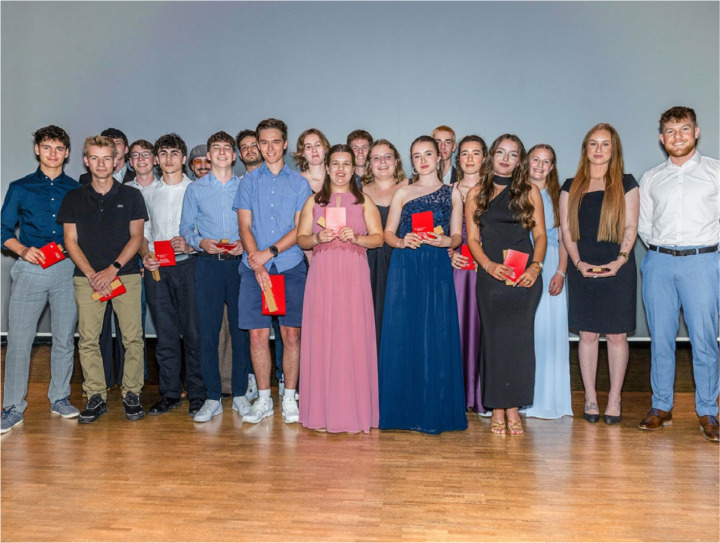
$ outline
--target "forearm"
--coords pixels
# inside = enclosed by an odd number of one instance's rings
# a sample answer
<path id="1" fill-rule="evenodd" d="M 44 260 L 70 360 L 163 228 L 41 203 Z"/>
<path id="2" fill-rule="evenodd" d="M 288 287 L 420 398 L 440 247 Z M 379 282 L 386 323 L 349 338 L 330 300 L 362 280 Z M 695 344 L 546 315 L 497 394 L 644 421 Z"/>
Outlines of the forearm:
<path id="1" fill-rule="evenodd" d="M 561 239 L 560 241 L 559 248 L 559 260 L 558 264 L 557 271 L 563 274 L 567 273 L 568 255 L 567 251 Z"/>
<path id="2" fill-rule="evenodd" d="M 369 249 L 377 248 L 383 245 L 384 241 L 384 236 L 380 233 L 371 234 L 362 236 L 357 236 L 357 245 Z"/>
<path id="3" fill-rule="evenodd" d="M 452 234 L 454 235 L 450 236 L 450 241 L 449 248 L 454 249 L 458 248 L 462 243 L 462 238 L 461 234 Z"/>
<path id="4" fill-rule="evenodd" d="M 239 225 L 239 231 L 240 237 L 242 241 L 243 247 L 247 254 L 251 254 L 259 249 L 249 226 Z"/>
<path id="5" fill-rule="evenodd" d="M 534 244 L 532 260 L 533 261 L 542 263 L 544 261 L 547 245 L 547 238 L 545 234 L 541 236 L 536 236 L 534 239 Z"/>
<path id="6" fill-rule="evenodd" d="M 72 261 L 83 274 L 88 278 L 95 274 L 95 269 L 91 266 L 84 253 L 75 240 L 65 237 L 65 247 Z"/>
<path id="7" fill-rule="evenodd" d="M 116 259 L 114 260 L 123 266 L 124 266 L 134 258 L 137 256 L 144 240 L 142 233 L 132 236 Z"/>
<path id="8" fill-rule="evenodd" d="M 315 234 L 304 234 L 297 236 L 297 244 L 300 249 L 305 250 L 311 250 L 314 246 L 318 244 L 318 241 Z"/>
<path id="9" fill-rule="evenodd" d="M 17 238 L 10 238 L 3 244 L 7 249 L 17 254 L 18 256 L 23 257 L 25 253 L 29 248 L 21 243 L 19 241 Z"/>
<path id="10" fill-rule="evenodd" d="M 143 240 L 140 248 L 138 252 L 141 257 L 143 257 L 149 253 L 149 243 L 147 239 L 148 238 L 143 238 Z"/>
<path id="11" fill-rule="evenodd" d="M 394 248 L 403 248 L 402 240 L 393 232 L 389 230 L 384 230 L 384 242 L 390 246 Z"/>
<path id="12" fill-rule="evenodd" d="M 297 243 L 297 233 L 298 229 L 297 226 L 288 232 L 279 240 L 274 244 L 277 248 L 279 253 L 286 251 Z"/>

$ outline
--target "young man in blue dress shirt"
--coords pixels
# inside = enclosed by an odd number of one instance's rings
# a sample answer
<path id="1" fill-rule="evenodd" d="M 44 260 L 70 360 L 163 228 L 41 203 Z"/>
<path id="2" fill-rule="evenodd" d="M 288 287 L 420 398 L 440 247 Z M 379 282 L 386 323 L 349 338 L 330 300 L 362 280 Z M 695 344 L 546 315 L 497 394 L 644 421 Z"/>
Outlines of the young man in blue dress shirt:
<path id="1" fill-rule="evenodd" d="M 285 389 L 282 404 L 283 417 L 286 423 L 298 422 L 299 414 L 295 393 L 298 377 L 303 298 L 307 269 L 302 252 L 296 245 L 297 226 L 301 209 L 312 192 L 306 179 L 286 166 L 284 162 L 284 154 L 287 147 L 287 128 L 284 122 L 276 119 L 266 119 L 259 124 L 256 130 L 260 151 L 264 160 L 263 165 L 242 177 L 233 206 L 237 213 L 240 232 L 245 251 L 240 267 L 241 283 L 239 305 L 239 327 L 250 330 L 250 347 L 253 366 L 258 385 L 259 398 L 243 418 L 244 422 L 257 423 L 274 413 L 270 390 L 271 363 L 269 341 L 269 334 L 272 317 L 262 314 L 262 292 L 270 288 L 270 273 L 285 275 L 286 314 L 279 317 L 283 348 L 283 366 L 285 378 Z"/>
<path id="2" fill-rule="evenodd" d="M 77 319 L 77 310 L 74 297 L 73 278 L 74 265 L 69 258 L 43 269 L 44 255 L 40 248 L 51 242 L 63 244 L 63 228 L 55 222 L 59 207 L 66 193 L 80 186 L 78 182 L 64 174 L 63 166 L 69 155 L 70 139 L 62 128 L 51 125 L 39 129 L 34 135 L 34 149 L 40 165 L 35 172 L 10 184 L 2 208 L 2 246 L 20 256 L 11 271 L 12 281 L 10 297 L 2 415 L 0 433 L 8 432 L 23 421 L 23 414 L 27 406 L 26 398 L 32 345 L 40 316 L 46 305 L 50 303 L 52 340 L 51 360 L 51 379 L 48 392 L 52 412 L 66 418 L 78 417 L 80 411 L 69 403 L 74 352 L 74 332 Z"/>

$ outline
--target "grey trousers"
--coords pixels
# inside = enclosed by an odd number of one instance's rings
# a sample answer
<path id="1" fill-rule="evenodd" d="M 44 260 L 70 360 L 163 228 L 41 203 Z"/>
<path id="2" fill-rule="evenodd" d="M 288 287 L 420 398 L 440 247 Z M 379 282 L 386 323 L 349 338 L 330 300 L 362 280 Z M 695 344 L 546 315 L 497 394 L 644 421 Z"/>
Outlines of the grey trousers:
<path id="1" fill-rule="evenodd" d="M 51 404 L 70 395 L 70 382 L 73 370 L 74 342 L 73 338 L 77 319 L 77 311 L 72 277 L 75 264 L 68 258 L 46 269 L 20 259 L 12 266 L 11 273 L 12 280 L 8 316 L 8 330 L 4 385 L 3 410 L 14 406 L 17 411 L 24 412 L 27 407 L 26 397 L 28 385 L 31 351 L 39 319 L 46 305 L 50 305 L 52 344 L 50 362 L 51 378 L 47 395 Z"/>

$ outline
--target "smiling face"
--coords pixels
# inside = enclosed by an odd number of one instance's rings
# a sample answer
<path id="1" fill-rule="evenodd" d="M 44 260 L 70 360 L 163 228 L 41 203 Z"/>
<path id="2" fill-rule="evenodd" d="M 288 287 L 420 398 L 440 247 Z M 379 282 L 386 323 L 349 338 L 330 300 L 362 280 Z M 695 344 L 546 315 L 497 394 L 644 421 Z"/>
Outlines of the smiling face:
<path id="1" fill-rule="evenodd" d="M 88 149 L 84 161 L 93 178 L 102 181 L 112 177 L 116 160 L 112 147 L 91 145 Z"/>
<path id="2" fill-rule="evenodd" d="M 692 155 L 695 149 L 697 140 L 699 136 L 699 129 L 691 119 L 687 118 L 679 121 L 669 121 L 664 123 L 660 139 L 666 151 L 671 157 L 680 158 Z"/>
<path id="3" fill-rule="evenodd" d="M 356 166 L 359 168 L 365 167 L 367 163 L 367 158 L 370 146 L 370 141 L 364 138 L 360 138 L 354 140 L 350 142 L 350 146 L 353 151 L 355 158 Z"/>
<path id="4" fill-rule="evenodd" d="M 411 156 L 414 169 L 421 176 L 430 174 L 437 171 L 437 166 L 440 159 L 435 146 L 431 143 L 427 141 L 421 141 L 414 144 L 411 149 Z"/>
<path id="5" fill-rule="evenodd" d="M 38 144 L 35 145 L 35 152 L 43 169 L 49 170 L 60 169 L 69 155 L 69 150 L 60 140 L 51 140 L 47 139 Z"/>
<path id="6" fill-rule="evenodd" d="M 500 142 L 493 157 L 493 168 L 496 175 L 503 177 L 511 177 L 515 169 L 519 163 L 519 157 L 520 155 L 518 143 L 510 139 L 505 139 Z"/>
<path id="7" fill-rule="evenodd" d="M 587 157 L 591 165 L 599 166 L 609 164 L 612 156 L 612 144 L 611 135 L 608 130 L 602 129 L 592 133 L 588 141 L 587 148 Z"/>
<path id="8" fill-rule="evenodd" d="M 130 157 L 130 164 L 138 175 L 145 175 L 151 173 L 156 163 L 152 150 L 146 149 L 139 145 L 135 145 L 131 148 Z"/>
<path id="9" fill-rule="evenodd" d="M 309 166 L 323 164 L 325 160 L 325 149 L 321 139 L 317 134 L 311 133 L 304 137 L 303 155 Z"/>
<path id="10" fill-rule="evenodd" d="M 236 156 L 233 145 L 226 141 L 216 141 L 211 144 L 207 154 L 207 157 L 211 164 L 212 168 L 216 168 L 220 169 L 227 168 L 231 168 Z"/>
<path id="11" fill-rule="evenodd" d="M 186 161 L 186 156 L 183 155 L 181 150 L 176 148 L 163 148 L 158 151 L 157 157 L 158 163 L 164 175 L 171 175 L 182 171 L 182 167 Z"/>
<path id="12" fill-rule="evenodd" d="M 347 152 L 335 152 L 329 157 L 327 171 L 330 179 L 331 187 L 346 190 L 349 186 L 350 182 L 354 182 L 354 171 L 353 156 Z"/>
<path id="13" fill-rule="evenodd" d="M 450 131 L 439 130 L 434 133 L 434 138 L 438 144 L 440 154 L 443 160 L 446 161 L 450 160 L 457 147 L 454 136 Z"/>
<path id="14" fill-rule="evenodd" d="M 470 175 L 477 174 L 480 170 L 483 160 L 483 151 L 482 146 L 479 142 L 469 141 L 462 145 L 459 151 L 459 161 L 460 167 L 465 175 Z"/>
<path id="15" fill-rule="evenodd" d="M 380 144 L 373 147 L 372 151 L 369 157 L 370 165 L 373 176 L 376 180 L 392 179 L 395 175 L 397 162 L 393 150 L 388 146 L 384 144 Z"/>
<path id="16" fill-rule="evenodd" d="M 192 164 L 189 165 L 194 174 L 197 179 L 203 177 L 209 173 L 211 169 L 211 164 L 207 157 L 198 157 L 194 158 Z"/>
<path id="17" fill-rule="evenodd" d="M 240 140 L 239 145 L 240 158 L 246 167 L 256 166 L 262 162 L 262 159 L 258 145 L 258 139 L 254 136 L 247 136 Z"/>
<path id="18" fill-rule="evenodd" d="M 283 161 L 284 152 L 287 147 L 287 141 L 284 141 L 282 132 L 278 129 L 272 128 L 268 128 L 259 130 L 258 139 L 259 148 L 263 158 L 268 165 L 276 164 Z"/>
<path id="19" fill-rule="evenodd" d="M 554 161 L 553 155 L 551 151 L 545 148 L 537 148 L 530 153 L 528 157 L 528 163 L 529 169 L 528 174 L 531 181 L 538 183 L 545 182 L 548 176 L 554 167 L 553 163 Z"/>

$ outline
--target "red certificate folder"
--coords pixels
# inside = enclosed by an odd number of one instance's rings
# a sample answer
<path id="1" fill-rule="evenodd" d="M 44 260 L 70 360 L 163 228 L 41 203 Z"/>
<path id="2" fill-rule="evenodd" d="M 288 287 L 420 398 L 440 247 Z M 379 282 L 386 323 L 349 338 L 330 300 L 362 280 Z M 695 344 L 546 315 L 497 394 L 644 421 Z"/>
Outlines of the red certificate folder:
<path id="1" fill-rule="evenodd" d="M 270 290 L 262 292 L 262 315 L 286 315 L 285 280 L 284 275 L 279 274 L 277 275 L 270 275 L 271 285 L 272 285 Z"/>
<path id="2" fill-rule="evenodd" d="M 216 245 L 217 248 L 227 251 L 234 249 L 237 245 L 230 242 L 227 238 L 222 238 Z"/>
<path id="3" fill-rule="evenodd" d="M 511 277 L 506 280 L 506 285 L 514 285 L 525 270 L 530 256 L 529 254 L 511 249 L 509 249 L 504 251 L 504 260 L 503 264 L 511 268 L 513 273 Z"/>
<path id="4" fill-rule="evenodd" d="M 109 300 L 122 294 L 126 293 L 126 289 L 120 279 L 116 277 L 110 285 L 112 291 L 110 295 L 104 296 L 97 292 L 92 293 L 92 298 L 96 301 L 104 302 Z"/>
<path id="5" fill-rule="evenodd" d="M 62 246 L 57 244 L 54 242 L 50 242 L 50 243 L 40 248 L 45 258 L 44 262 L 39 262 L 41 267 L 44 269 L 49 267 L 56 263 L 65 259 L 66 258 L 62 251 L 63 251 Z"/>
<path id="6" fill-rule="evenodd" d="M 337 232 L 341 229 L 346 226 L 347 219 L 346 218 L 346 209 L 343 207 L 328 207 L 325 208 L 325 228 Z"/>
<path id="7" fill-rule="evenodd" d="M 163 241 L 155 241 L 154 244 L 156 258 L 159 262 L 159 266 L 176 266 L 175 252 L 169 240 Z"/>
<path id="8" fill-rule="evenodd" d="M 423 211 L 425 212 L 414 213 L 411 218 L 412 222 L 412 231 L 424 239 L 428 237 L 427 234 L 434 232 L 433 217 L 432 211 Z"/>
<path id="9" fill-rule="evenodd" d="M 463 244 L 461 247 L 461 255 L 469 259 L 469 263 L 460 269 L 464 270 L 475 270 L 475 263 L 471 253 L 467 244 Z"/>

